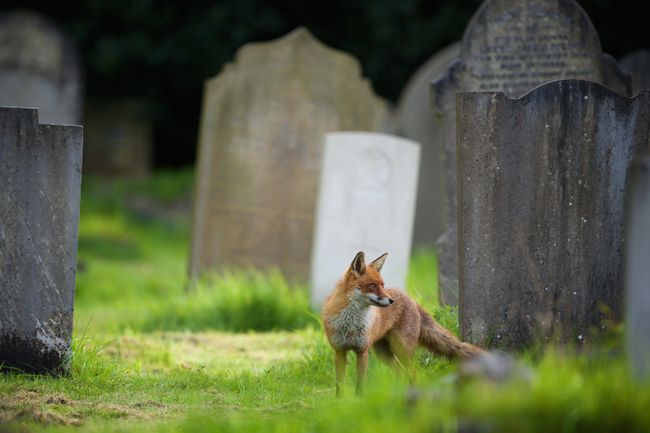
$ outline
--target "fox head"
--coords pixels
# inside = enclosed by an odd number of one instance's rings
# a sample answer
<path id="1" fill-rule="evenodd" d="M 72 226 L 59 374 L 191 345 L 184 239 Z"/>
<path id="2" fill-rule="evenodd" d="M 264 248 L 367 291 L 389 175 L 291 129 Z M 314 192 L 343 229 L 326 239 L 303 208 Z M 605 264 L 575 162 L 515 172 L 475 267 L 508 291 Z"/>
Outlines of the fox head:
<path id="1" fill-rule="evenodd" d="M 381 307 L 386 307 L 394 302 L 389 293 L 385 290 L 383 278 L 381 277 L 380 272 L 387 257 L 387 253 L 383 254 L 369 264 L 365 264 L 365 255 L 363 251 L 357 253 L 345 275 L 345 286 L 349 294 L 349 296 L 366 304 Z"/>

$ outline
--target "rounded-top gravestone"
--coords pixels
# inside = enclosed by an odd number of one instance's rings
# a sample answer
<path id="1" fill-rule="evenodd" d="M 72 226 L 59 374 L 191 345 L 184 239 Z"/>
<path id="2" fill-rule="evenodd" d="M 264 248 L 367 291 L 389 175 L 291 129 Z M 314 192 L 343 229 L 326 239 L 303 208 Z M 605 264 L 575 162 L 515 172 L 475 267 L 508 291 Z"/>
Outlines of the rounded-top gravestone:
<path id="1" fill-rule="evenodd" d="M 319 173 L 324 137 L 327 132 L 346 130 L 382 130 L 387 114 L 386 104 L 374 94 L 370 82 L 362 77 L 359 62 L 351 56 L 325 46 L 305 29 L 300 28 L 279 39 L 268 42 L 247 44 L 237 52 L 234 62 L 226 65 L 220 74 L 206 82 L 199 138 L 198 167 L 194 208 L 189 273 L 194 278 L 204 271 L 233 267 L 278 268 L 289 278 L 306 281 L 309 270 Z"/>
<path id="2" fill-rule="evenodd" d="M 499 92 L 468 92 L 458 94 L 459 158 L 459 246 L 460 292 L 459 317 L 463 338 L 475 344 L 509 348 L 529 347 L 533 344 L 555 339 L 580 344 L 589 340 L 594 332 L 622 318 L 623 294 L 624 202 L 629 168 L 635 156 L 650 150 L 650 91 L 643 91 L 633 98 L 625 97 L 599 84 L 581 80 L 560 80 L 541 86 L 519 98 L 512 99 Z"/>
<path id="3" fill-rule="evenodd" d="M 45 18 L 37 14 L 29 12 L 12 12 L 0 16 L 0 106 L 15 106 L 39 108 L 40 122 L 48 124 L 80 124 L 82 115 L 82 75 L 79 57 L 72 43 L 55 25 Z"/>
<path id="4" fill-rule="evenodd" d="M 447 195 L 447 231 L 438 239 L 441 301 L 446 304 L 458 304 L 458 252 L 457 229 L 456 92 L 499 91 L 511 97 L 518 97 L 544 83 L 564 79 L 580 79 L 600 83 L 623 95 L 631 95 L 631 83 L 629 75 L 622 71 L 611 56 L 603 54 L 597 33 L 585 12 L 574 0 L 487 0 L 473 16 L 463 36 L 459 58 L 448 70 L 445 76 L 432 84 L 432 101 L 435 120 L 443 135 L 446 169 Z"/>
<path id="5" fill-rule="evenodd" d="M 460 43 L 454 43 L 438 52 L 417 70 L 409 80 L 399 98 L 395 117 L 396 121 L 396 134 L 420 143 L 421 151 L 415 219 L 414 225 L 413 242 L 413 247 L 434 247 L 437 239 L 442 233 L 444 229 L 445 189 L 445 173 L 443 161 L 443 148 L 439 131 L 433 122 L 430 98 L 430 86 L 432 81 L 439 78 L 443 74 L 450 63 L 458 57 Z"/>

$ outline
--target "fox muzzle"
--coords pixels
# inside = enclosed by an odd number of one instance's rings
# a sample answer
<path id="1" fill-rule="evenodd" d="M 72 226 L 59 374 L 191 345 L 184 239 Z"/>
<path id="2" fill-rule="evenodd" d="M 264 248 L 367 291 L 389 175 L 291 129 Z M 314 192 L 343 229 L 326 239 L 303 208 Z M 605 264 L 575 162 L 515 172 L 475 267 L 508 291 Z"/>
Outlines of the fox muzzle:
<path id="1" fill-rule="evenodd" d="M 393 299 L 389 297 L 384 297 L 378 296 L 372 293 L 366 295 L 367 297 L 371 302 L 373 304 L 380 307 L 386 307 L 390 305 L 394 302 L 394 299 Z"/>

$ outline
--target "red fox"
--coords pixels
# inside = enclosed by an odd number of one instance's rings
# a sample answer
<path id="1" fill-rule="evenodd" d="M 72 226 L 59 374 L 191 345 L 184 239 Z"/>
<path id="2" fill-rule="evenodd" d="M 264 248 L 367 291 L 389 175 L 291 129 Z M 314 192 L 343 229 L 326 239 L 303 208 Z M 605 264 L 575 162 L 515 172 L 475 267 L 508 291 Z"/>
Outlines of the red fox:
<path id="1" fill-rule="evenodd" d="M 449 331 L 441 326 L 419 305 L 399 289 L 385 289 L 380 273 L 387 256 L 387 252 L 370 263 L 365 264 L 365 255 L 362 251 L 357 253 L 349 267 L 325 302 L 323 309 L 323 323 L 328 340 L 335 352 L 336 382 L 336 396 L 341 394 L 345 376 L 347 352 L 351 350 L 357 354 L 357 382 L 356 391 L 359 396 L 363 393 L 363 382 L 367 372 L 368 352 L 371 346 L 381 360 L 396 368 L 401 364 L 406 367 L 410 366 L 413 353 L 418 345 L 422 345 L 432 352 L 452 358 L 468 358 L 483 352 L 479 347 L 462 342 Z"/>

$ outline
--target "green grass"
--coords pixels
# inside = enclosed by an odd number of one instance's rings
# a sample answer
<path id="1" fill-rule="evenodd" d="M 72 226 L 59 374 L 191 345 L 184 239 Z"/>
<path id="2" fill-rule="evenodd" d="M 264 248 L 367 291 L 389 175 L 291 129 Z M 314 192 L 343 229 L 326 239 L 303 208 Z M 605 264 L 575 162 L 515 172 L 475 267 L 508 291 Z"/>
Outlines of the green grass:
<path id="1" fill-rule="evenodd" d="M 421 248 L 415 251 L 411 259 L 409 273 L 407 276 L 407 285 L 410 295 L 417 299 L 422 305 L 426 306 L 430 309 L 434 309 L 439 306 L 438 297 L 438 280 L 437 276 L 438 272 L 437 261 L 435 250 Z"/>
<path id="2" fill-rule="evenodd" d="M 427 367 L 420 361 L 415 388 L 372 358 L 366 395 L 363 399 L 353 397 L 352 370 L 348 376 L 349 385 L 343 398 L 337 400 L 333 395 L 332 356 L 319 331 L 310 329 L 291 333 L 251 334 L 179 333 L 131 334 L 101 345 L 94 339 L 76 340 L 72 375 L 62 378 L 16 375 L 4 376 L 0 385 L 0 417 L 18 416 L 12 425 L 30 430 L 68 431 L 76 425 L 83 425 L 83 431 L 140 431 L 144 428 L 158 432 L 255 431 L 287 432 L 292 431 L 345 432 L 372 431 L 457 431 L 459 424 L 476 426 L 483 431 L 514 432 L 582 431 L 589 432 L 646 432 L 649 421 L 650 388 L 633 383 L 622 359 L 590 358 L 549 351 L 536 363 L 526 362 L 533 370 L 532 378 L 500 384 L 480 380 L 459 385 L 454 378 L 455 366 L 439 359 Z M 187 347 L 195 347 L 200 353 L 194 353 Z M 255 352 L 266 355 L 255 359 Z"/>
<path id="3" fill-rule="evenodd" d="M 262 273 L 253 270 L 228 272 L 203 279 L 190 290 L 169 298 L 166 303 L 155 300 L 147 305 L 146 312 L 138 322 L 132 324 L 133 328 L 144 331 L 167 330 L 187 330 L 198 331 L 216 329 L 237 332 L 301 329 L 316 322 L 309 309 L 309 299 L 303 287 L 291 287 L 278 271 Z"/>
<path id="4" fill-rule="evenodd" d="M 80 223 L 77 285 L 76 290 L 76 319 L 78 324 L 91 332 L 151 331 L 155 330 L 196 331 L 211 329 L 234 331 L 264 331 L 303 328 L 314 321 L 309 310 L 306 287 L 291 287 L 278 272 L 262 273 L 242 270 L 207 277 L 191 287 L 186 275 L 189 232 L 189 218 L 167 218 L 170 203 L 187 202 L 186 198 L 192 194 L 187 172 L 178 173 L 176 182 L 169 171 L 156 176 L 155 181 L 134 181 L 132 185 L 124 181 L 109 182 L 91 179 L 84 184 Z M 163 217 L 153 218 L 148 215 L 155 212 Z"/>
<path id="5" fill-rule="evenodd" d="M 158 173 L 152 180 L 134 182 L 83 180 L 73 354 L 70 375 L 63 377 L 36 376 L 14 373 L 0 375 L 0 432 L 10 431 L 223 432 L 361 432 L 398 431 L 403 432 L 458 431 L 459 426 L 481 432 L 577 432 L 647 431 L 650 424 L 650 386 L 632 382 L 620 347 L 620 336 L 614 336 L 609 348 L 595 348 L 583 354 L 552 348 L 519 356 L 522 369 L 530 369 L 530 378 L 501 383 L 461 378 L 457 365 L 419 351 L 413 385 L 371 357 L 366 396 L 362 399 L 354 397 L 354 372 L 352 355 L 344 398 L 334 399 L 333 356 L 320 328 L 318 315 L 309 309 L 306 287 L 288 284 L 277 272 L 262 273 L 241 270 L 207 276 L 188 291 L 186 268 L 189 235 L 188 202 L 191 192 L 191 171 Z M 408 281 L 409 292 L 429 309 L 442 324 L 457 331 L 457 311 L 437 306 L 436 255 L 431 251 L 417 251 L 412 260 Z"/>
<path id="6" fill-rule="evenodd" d="M 176 203 L 187 203 L 191 192 L 191 172 L 183 171 L 176 174 L 164 171 L 151 180 L 127 181 L 121 180 L 108 182 L 93 178 L 84 181 L 81 209 L 76 297 L 76 320 L 79 325 L 91 332 L 153 331 L 158 330 L 185 331 L 221 330 L 239 332 L 301 329 L 314 324 L 318 312 L 310 311 L 306 286 L 290 284 L 277 272 L 260 273 L 250 270 L 236 270 L 218 275 L 209 275 L 197 283 L 189 283 L 186 273 L 189 246 L 189 218 L 169 218 L 169 210 Z M 431 251 L 418 251 L 414 257 L 408 280 L 409 290 L 420 301 L 432 310 L 437 306 L 437 272 L 435 254 Z"/>

